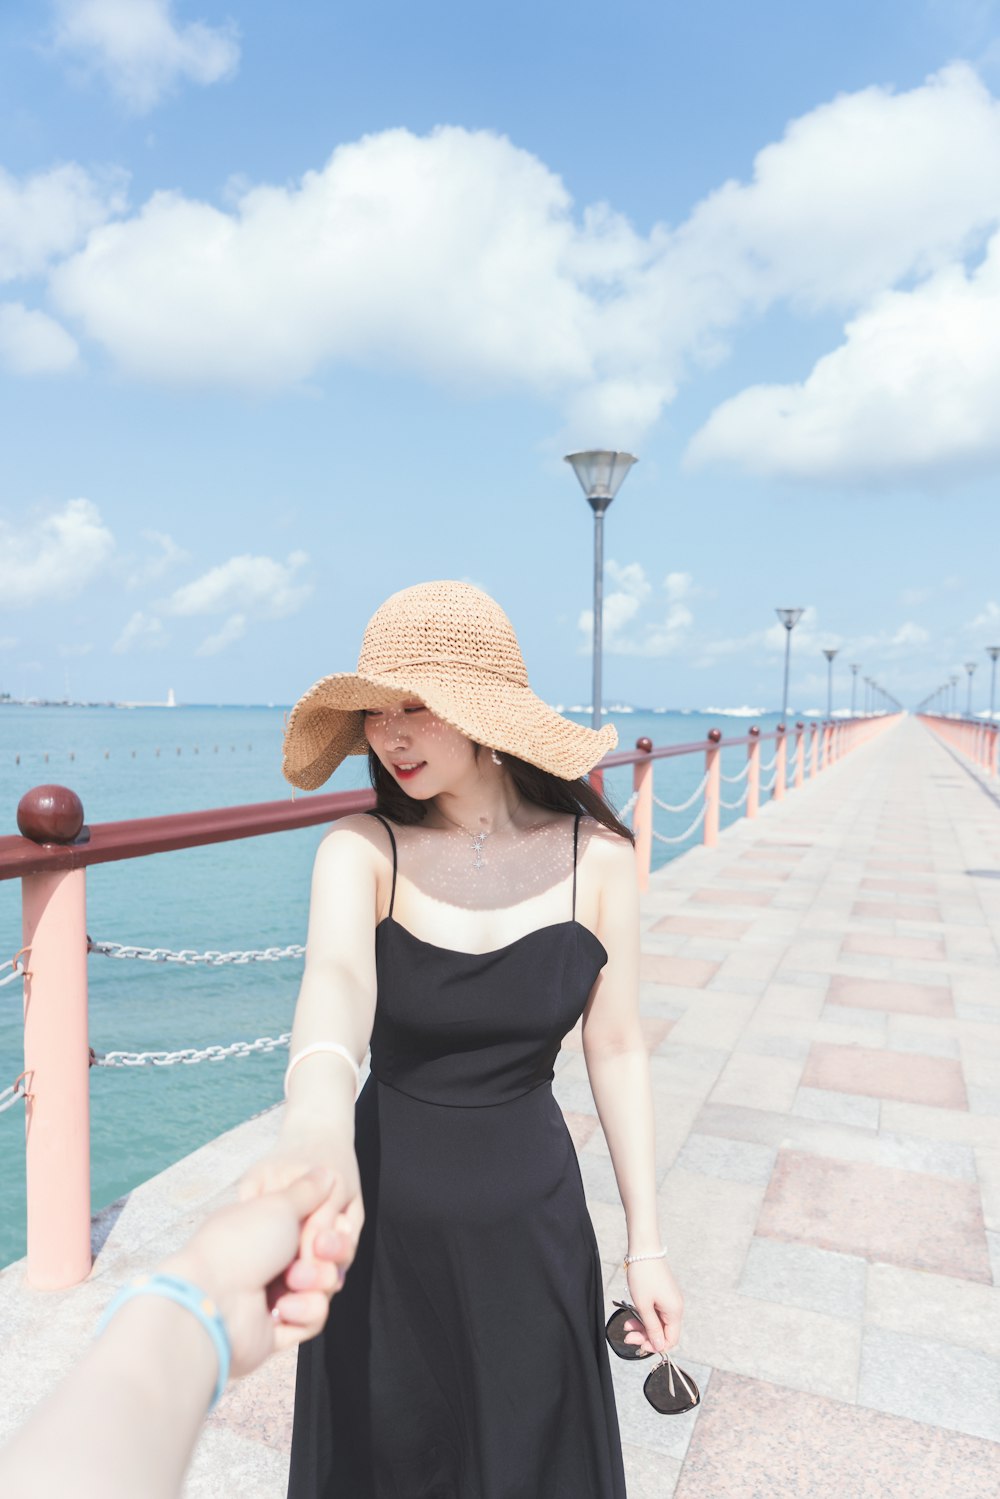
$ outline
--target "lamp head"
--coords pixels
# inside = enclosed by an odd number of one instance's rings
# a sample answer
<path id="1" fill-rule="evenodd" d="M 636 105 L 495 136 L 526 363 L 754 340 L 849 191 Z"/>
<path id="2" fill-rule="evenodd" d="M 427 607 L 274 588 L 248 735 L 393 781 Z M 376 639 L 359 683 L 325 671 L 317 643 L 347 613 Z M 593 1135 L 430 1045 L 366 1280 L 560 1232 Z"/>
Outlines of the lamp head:
<path id="1" fill-rule="evenodd" d="M 805 612 L 804 608 L 777 608 L 775 612 L 784 628 L 790 632 L 795 626 Z"/>
<path id="2" fill-rule="evenodd" d="M 563 460 L 571 464 L 589 503 L 597 513 L 603 513 L 609 506 L 633 464 L 639 460 L 629 453 L 601 450 L 589 450 L 568 455 Z"/>

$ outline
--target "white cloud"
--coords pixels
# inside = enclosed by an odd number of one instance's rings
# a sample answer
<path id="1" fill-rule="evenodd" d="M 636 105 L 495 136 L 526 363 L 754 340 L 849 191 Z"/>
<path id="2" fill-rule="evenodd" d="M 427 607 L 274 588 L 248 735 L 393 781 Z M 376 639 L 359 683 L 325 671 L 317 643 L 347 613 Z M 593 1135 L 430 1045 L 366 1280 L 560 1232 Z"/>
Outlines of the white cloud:
<path id="1" fill-rule="evenodd" d="M 215 655 L 245 636 L 247 625 L 246 616 L 240 613 L 234 613 L 224 623 L 219 631 L 205 638 L 197 648 L 195 654 L 200 656 Z"/>
<path id="2" fill-rule="evenodd" d="M 635 621 L 641 609 L 650 601 L 653 589 L 640 562 L 621 565 L 609 559 L 605 572 L 615 586 L 605 594 L 603 605 L 603 647 L 608 653 L 657 657 L 670 655 L 679 647 L 693 623 L 693 615 L 681 599 L 692 591 L 692 578 L 686 573 L 670 573 L 663 586 L 668 600 L 665 610 L 657 618 Z M 585 643 L 580 649 L 589 649 L 593 631 L 593 610 L 585 610 L 579 615 L 578 626 Z"/>
<path id="3" fill-rule="evenodd" d="M 181 25 L 175 18 L 172 0 L 56 0 L 55 47 L 94 71 L 130 109 L 137 113 L 148 113 L 181 79 L 207 85 L 233 76 L 240 56 L 237 30 L 231 21 L 213 28 L 200 20 Z"/>
<path id="4" fill-rule="evenodd" d="M 909 620 L 899 627 L 891 638 L 890 645 L 895 647 L 926 644 L 931 638 L 929 630 Z"/>
<path id="5" fill-rule="evenodd" d="M 973 630 L 991 629 L 1000 634 L 1000 603 L 990 599 L 971 622 L 967 628 Z"/>
<path id="6" fill-rule="evenodd" d="M 212 568 L 193 581 L 176 589 L 164 606 L 166 612 L 180 617 L 217 614 L 246 615 L 269 619 L 282 618 L 298 611 L 312 592 L 312 584 L 295 581 L 295 576 L 309 560 L 305 552 L 292 552 L 285 563 L 263 556 L 240 555 Z"/>
<path id="7" fill-rule="evenodd" d="M 324 166 L 292 186 L 237 186 L 225 209 L 172 192 L 157 193 L 132 218 L 96 229 L 85 248 L 56 270 L 52 286 L 58 305 L 130 371 L 151 379 L 274 387 L 307 380 L 331 361 L 409 368 L 436 379 L 527 387 L 564 407 L 572 432 L 615 444 L 652 423 L 695 363 L 718 361 L 734 328 L 783 298 L 801 310 L 855 308 L 904 279 L 928 275 L 970 251 L 1000 219 L 1000 108 L 970 68 L 956 64 L 905 94 L 877 88 L 839 97 L 791 123 L 782 138 L 759 152 L 749 183 L 728 182 L 704 199 L 677 229 L 659 223 L 643 236 L 604 204 L 576 211 L 561 180 L 540 160 L 492 133 L 442 127 L 425 138 L 393 129 L 338 148 Z"/>
<path id="8" fill-rule="evenodd" d="M 115 653 L 122 654 L 137 646 L 143 649 L 157 649 L 164 646 L 168 640 L 161 619 L 136 610 L 130 617 L 112 648 Z"/>
<path id="9" fill-rule="evenodd" d="M 979 466 L 1000 458 L 1000 426 L 995 418 L 1000 401 L 1000 235 L 996 235 L 978 269 L 969 275 L 960 264 L 947 268 L 913 290 L 885 292 L 847 326 L 844 345 L 819 361 L 803 384 L 751 387 L 718 407 L 690 443 L 686 459 L 693 465 L 717 462 L 734 463 L 768 477 L 840 481 L 903 480 L 914 475 Z"/>
<path id="10" fill-rule="evenodd" d="M 7 651 L 16 647 L 18 643 L 18 638 L 10 636 L 0 636 L 0 650 Z"/>
<path id="11" fill-rule="evenodd" d="M 93 642 L 74 642 L 58 645 L 58 653 L 61 658 L 68 659 L 80 658 L 89 654 L 94 650 Z"/>
<path id="12" fill-rule="evenodd" d="M 152 557 L 133 568 L 126 580 L 126 587 L 131 590 L 145 586 L 161 577 L 173 567 L 190 560 L 189 555 L 172 538 L 169 534 L 153 530 L 145 530 L 141 533 L 143 539 L 153 544 L 157 550 Z"/>
<path id="13" fill-rule="evenodd" d="M 81 498 L 67 502 L 60 510 L 27 522 L 18 527 L 0 519 L 0 555 L 3 559 L 4 579 L 0 594 L 0 606 L 16 608 L 59 599 L 78 592 L 98 575 L 110 560 L 115 546 L 113 535 L 102 523 L 98 509 L 88 500 Z"/>
<path id="14" fill-rule="evenodd" d="M 0 366 L 15 374 L 28 375 L 66 372 L 77 364 L 79 351 L 75 341 L 60 324 L 43 312 L 28 309 L 18 302 L 0 304 Z"/>
<path id="15" fill-rule="evenodd" d="M 0 281 L 40 275 L 52 260 L 69 254 L 79 247 L 93 228 L 125 209 L 125 174 L 114 170 L 94 175 L 72 162 L 19 180 L 0 166 Z"/>

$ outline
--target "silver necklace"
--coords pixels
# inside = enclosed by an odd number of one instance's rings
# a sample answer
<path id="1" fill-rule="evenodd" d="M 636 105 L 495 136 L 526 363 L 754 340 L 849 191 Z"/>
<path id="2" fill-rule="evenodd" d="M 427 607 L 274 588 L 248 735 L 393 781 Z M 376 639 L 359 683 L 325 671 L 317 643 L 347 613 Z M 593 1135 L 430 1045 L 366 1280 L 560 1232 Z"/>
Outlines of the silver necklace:
<path id="1" fill-rule="evenodd" d="M 482 856 L 483 847 L 487 838 L 495 832 L 510 826 L 513 821 L 512 816 L 501 829 L 492 829 L 473 833 L 447 816 L 438 808 L 439 814 L 456 829 L 472 840 L 475 859 L 473 866 L 477 871 L 487 866 Z"/>

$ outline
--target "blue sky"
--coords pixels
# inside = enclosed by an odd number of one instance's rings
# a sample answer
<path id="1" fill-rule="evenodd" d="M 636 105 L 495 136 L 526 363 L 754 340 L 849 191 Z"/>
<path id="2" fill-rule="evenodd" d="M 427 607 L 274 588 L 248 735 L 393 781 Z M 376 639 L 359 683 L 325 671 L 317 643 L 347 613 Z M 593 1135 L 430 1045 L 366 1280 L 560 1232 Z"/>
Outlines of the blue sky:
<path id="1" fill-rule="evenodd" d="M 1000 439 L 1000 7 L 982 0 L 817 3 L 553 5 L 218 3 L 212 0 L 11 0 L 0 14 L 0 689 L 23 695 L 198 701 L 291 701 L 319 674 L 353 667 L 364 621 L 390 591 L 431 577 L 467 577 L 498 597 L 516 623 L 535 687 L 552 702 L 588 702 L 592 516 L 561 455 L 575 447 L 627 447 L 641 458 L 607 516 L 605 697 L 656 706 L 773 705 L 780 699 L 782 636 L 775 605 L 807 608 L 794 640 L 791 702 L 804 709 L 825 700 L 825 645 L 912 704 L 973 658 L 980 701 L 988 676 L 984 646 L 1000 641 L 996 503 Z"/>

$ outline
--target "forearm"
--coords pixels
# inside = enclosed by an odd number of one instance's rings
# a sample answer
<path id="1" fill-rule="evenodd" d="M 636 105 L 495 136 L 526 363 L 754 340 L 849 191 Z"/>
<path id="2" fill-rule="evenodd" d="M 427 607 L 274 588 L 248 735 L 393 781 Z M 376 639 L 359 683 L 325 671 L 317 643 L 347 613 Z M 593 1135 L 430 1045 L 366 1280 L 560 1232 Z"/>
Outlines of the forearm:
<path id="1" fill-rule="evenodd" d="M 123 1306 L 64 1382 L 37 1409 L 0 1456 L 0 1485 L 6 1493 L 21 1490 L 40 1499 L 135 1499 L 176 1499 L 218 1376 L 217 1358 L 211 1341 L 188 1310 L 163 1298 L 143 1295 Z"/>
<path id="2" fill-rule="evenodd" d="M 648 1054 L 640 1039 L 634 1046 L 587 1052 L 587 1067 L 600 1121 L 606 1138 L 626 1219 L 629 1252 L 640 1254 L 654 1251 L 661 1247 L 656 1192 L 654 1111 Z"/>
<path id="3" fill-rule="evenodd" d="M 290 1059 L 317 1043 L 331 1043 L 344 1047 L 359 1065 L 367 1050 L 371 1029 L 372 1002 L 347 973 L 312 975 L 307 970 L 296 1007 L 289 1053 Z M 355 1077 L 345 1058 L 337 1053 L 318 1051 L 303 1059 L 293 1070 L 288 1083 L 288 1099 L 283 1124 L 283 1134 L 317 1131 L 353 1143 L 355 1088 Z"/>

